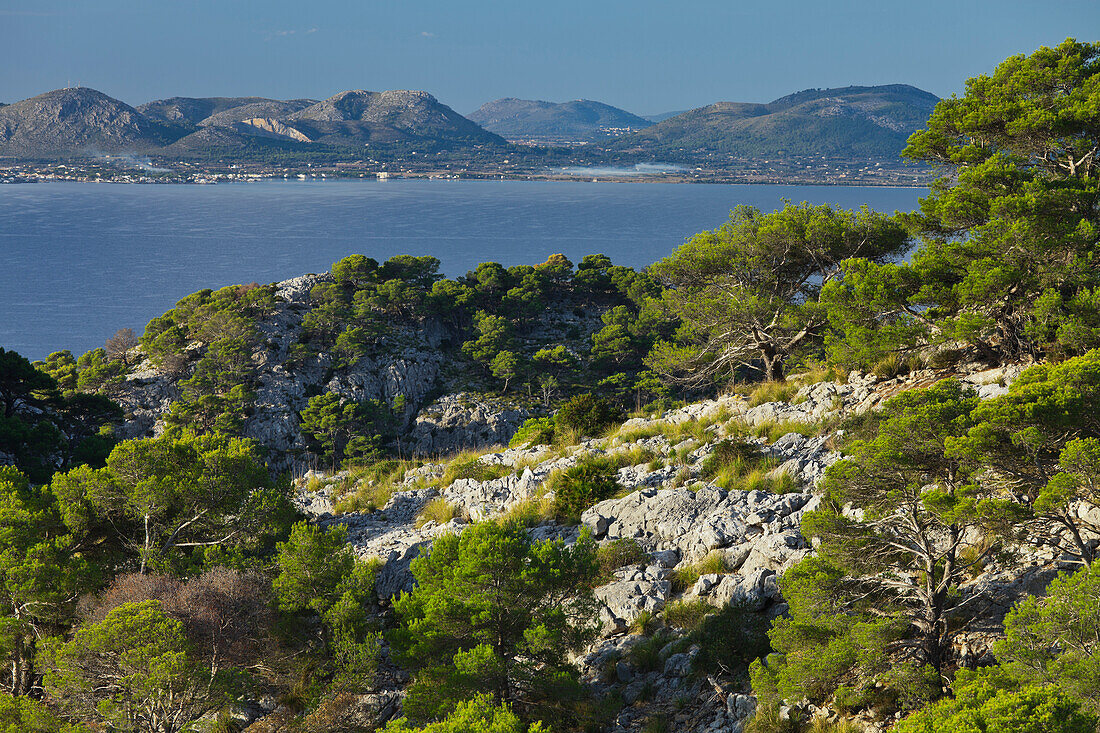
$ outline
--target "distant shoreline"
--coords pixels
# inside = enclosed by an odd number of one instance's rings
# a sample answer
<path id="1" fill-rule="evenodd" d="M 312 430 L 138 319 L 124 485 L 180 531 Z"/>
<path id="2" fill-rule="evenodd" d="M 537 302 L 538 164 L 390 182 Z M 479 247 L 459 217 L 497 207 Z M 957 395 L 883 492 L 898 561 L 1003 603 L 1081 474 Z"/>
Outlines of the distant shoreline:
<path id="1" fill-rule="evenodd" d="M 809 176 L 804 178 L 750 178 L 712 173 L 702 177 L 691 177 L 681 174 L 581 175 L 558 173 L 523 173 L 467 172 L 458 175 L 433 172 L 393 172 L 380 179 L 375 172 L 358 175 L 328 174 L 324 175 L 308 174 L 303 178 L 298 174 L 247 175 L 218 173 L 196 174 L 185 177 L 157 177 L 143 176 L 137 173 L 124 173 L 110 177 L 62 176 L 51 174 L 24 174 L 6 177 L 0 172 L 0 184 L 69 183 L 151 185 L 200 185 L 266 183 L 274 182 L 303 183 L 376 182 L 380 184 L 403 180 L 464 181 L 485 181 L 604 183 L 705 185 L 750 185 L 908 188 L 913 189 L 927 188 L 932 179 L 925 182 L 872 179 L 841 180 Z"/>

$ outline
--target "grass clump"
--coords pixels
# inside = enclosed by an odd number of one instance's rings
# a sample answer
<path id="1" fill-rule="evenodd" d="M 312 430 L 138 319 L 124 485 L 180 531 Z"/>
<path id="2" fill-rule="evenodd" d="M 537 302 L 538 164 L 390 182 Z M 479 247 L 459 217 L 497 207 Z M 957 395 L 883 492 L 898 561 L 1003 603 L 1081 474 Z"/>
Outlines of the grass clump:
<path id="1" fill-rule="evenodd" d="M 725 554 L 720 551 L 715 550 L 699 561 L 678 567 L 672 575 L 673 588 L 680 593 L 694 585 L 700 576 L 708 574 L 722 574 L 732 572 Z"/>
<path id="2" fill-rule="evenodd" d="M 552 490 L 555 495 L 552 511 L 556 518 L 564 523 L 578 524 L 583 511 L 597 503 L 616 495 L 621 489 L 616 480 L 617 467 L 605 457 L 587 460 L 559 473 L 552 474 L 547 480 L 547 490 Z"/>
<path id="3" fill-rule="evenodd" d="M 335 509 L 338 513 L 359 512 L 373 512 L 385 506 L 392 496 L 397 486 L 403 483 L 406 472 L 420 465 L 412 461 L 384 460 L 365 465 L 353 466 L 348 469 L 348 477 L 342 485 L 343 496 L 335 503 Z"/>
<path id="4" fill-rule="evenodd" d="M 794 478 L 785 472 L 777 476 L 770 475 L 773 470 L 778 467 L 779 462 L 775 457 L 763 455 L 757 445 L 732 437 L 717 444 L 713 453 L 704 460 L 701 469 L 702 477 L 727 490 L 754 491 L 762 491 L 774 493 L 789 493 L 802 489 Z"/>
<path id="5" fill-rule="evenodd" d="M 750 432 L 757 437 L 764 437 L 770 442 L 774 442 L 784 435 L 793 432 L 808 437 L 813 437 L 820 432 L 822 426 L 818 423 L 814 423 L 790 420 L 783 420 L 779 421 L 772 420 L 762 422 L 750 428 Z"/>
<path id="6" fill-rule="evenodd" d="M 545 497 L 533 497 L 513 505 L 499 520 L 503 523 L 510 523 L 529 528 L 536 526 L 545 521 L 554 518 L 553 503 Z"/>
<path id="7" fill-rule="evenodd" d="M 792 381 L 770 381 L 761 383 L 754 388 L 749 396 L 749 408 L 772 402 L 790 402 L 798 391 L 799 385 Z"/>
<path id="8" fill-rule="evenodd" d="M 468 479 L 480 482 L 492 480 L 511 473 L 513 469 L 507 466 L 486 464 L 479 459 L 489 451 L 465 451 L 450 459 L 443 476 L 440 481 L 440 486 L 445 487 L 460 479 Z"/>
<path id="9" fill-rule="evenodd" d="M 415 522 L 415 526 L 419 529 L 430 522 L 434 522 L 438 525 L 443 525 L 450 521 L 459 515 L 458 507 L 442 498 L 438 497 L 428 502 L 417 516 Z"/>
<path id="10" fill-rule="evenodd" d="M 609 579 L 617 569 L 631 565 L 639 564 L 647 557 L 647 553 L 641 547 L 637 541 L 631 538 L 620 538 L 599 547 L 597 554 L 597 561 L 599 566 L 601 579 Z"/>
<path id="11" fill-rule="evenodd" d="M 670 627 L 682 629 L 688 631 L 693 631 L 701 627 L 706 617 L 716 611 L 715 607 L 702 598 L 674 602 L 666 606 L 664 612 L 664 620 Z"/>

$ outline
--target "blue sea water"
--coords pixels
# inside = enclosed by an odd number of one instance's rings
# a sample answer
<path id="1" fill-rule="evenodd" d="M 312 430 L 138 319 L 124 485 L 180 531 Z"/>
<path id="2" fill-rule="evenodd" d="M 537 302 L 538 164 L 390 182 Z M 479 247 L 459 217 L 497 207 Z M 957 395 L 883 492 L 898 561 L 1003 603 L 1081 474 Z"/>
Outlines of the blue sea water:
<path id="1" fill-rule="evenodd" d="M 865 203 L 878 211 L 913 210 L 924 190 L 908 188 L 627 183 L 393 180 L 389 181 L 273 182 L 208 186 L 55 183 L 0 186 L 0 345 L 36 360 L 65 347 L 77 354 L 100 345 L 119 328 L 130 327 L 140 334 L 147 321 L 172 307 L 179 298 L 197 290 L 244 282 L 272 282 L 326 269 L 347 254 L 360 253 L 382 260 L 400 253 L 437 256 L 447 276 L 459 276 L 485 260 L 509 265 L 535 264 L 560 251 L 576 262 L 585 254 L 605 253 L 617 264 L 643 267 L 669 254 L 693 233 L 721 225 L 734 205 L 746 203 L 771 211 L 785 199 L 854 207 Z"/>

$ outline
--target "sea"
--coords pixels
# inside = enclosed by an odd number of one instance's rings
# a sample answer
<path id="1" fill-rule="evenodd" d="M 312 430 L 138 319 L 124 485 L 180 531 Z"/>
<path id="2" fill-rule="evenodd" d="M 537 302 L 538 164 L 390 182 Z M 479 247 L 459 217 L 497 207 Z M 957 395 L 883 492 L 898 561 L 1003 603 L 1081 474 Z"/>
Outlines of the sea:
<path id="1" fill-rule="evenodd" d="M 823 203 L 852 208 L 865 204 L 882 212 L 914 210 L 925 189 L 873 187 L 685 184 L 614 182 L 412 180 L 360 181 L 275 181 L 197 185 L 45 183 L 0 186 L 0 346 L 36 360 L 63 348 L 77 355 L 101 345 L 120 328 L 129 327 L 140 335 L 146 323 L 195 290 L 249 282 L 268 283 L 328 270 L 335 261 L 357 252 L 382 261 L 396 254 L 434 255 L 447 277 L 461 276 L 481 262 L 495 261 L 507 266 L 539 263 L 558 252 L 577 262 L 586 254 L 603 253 L 619 264 L 641 268 L 667 256 L 695 233 L 722 225 L 735 205 L 750 204 L 770 212 L 785 201 Z"/>

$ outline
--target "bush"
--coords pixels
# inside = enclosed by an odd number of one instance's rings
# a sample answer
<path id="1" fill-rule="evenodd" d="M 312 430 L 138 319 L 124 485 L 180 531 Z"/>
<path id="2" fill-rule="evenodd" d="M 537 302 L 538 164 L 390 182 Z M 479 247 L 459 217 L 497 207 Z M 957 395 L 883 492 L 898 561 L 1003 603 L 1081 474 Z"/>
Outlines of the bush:
<path id="1" fill-rule="evenodd" d="M 622 420 L 622 412 L 603 398 L 589 393 L 585 393 L 572 398 L 561 407 L 555 417 L 556 424 L 563 430 L 574 432 L 582 436 L 595 437 Z"/>
<path id="2" fill-rule="evenodd" d="M 719 672 L 724 665 L 727 669 L 745 668 L 756 659 L 765 657 L 771 649 L 767 635 L 768 623 L 765 617 L 743 602 L 733 602 L 717 612 L 704 616 L 691 638 L 699 645 L 700 651 L 694 663 L 696 668 L 704 672 Z"/>
<path id="3" fill-rule="evenodd" d="M 619 568 L 640 563 L 647 555 L 635 539 L 629 538 L 621 538 L 603 545 L 599 548 L 597 554 L 597 560 L 599 564 L 601 578 L 608 578 Z"/>
<path id="4" fill-rule="evenodd" d="M 509 442 L 509 448 L 539 445 L 548 445 L 554 441 L 556 424 L 554 417 L 545 417 L 543 418 L 531 418 L 524 422 L 514 435 Z"/>
<path id="5" fill-rule="evenodd" d="M 605 459 L 597 459 L 581 463 L 558 474 L 552 485 L 555 495 L 553 510 L 556 517 L 563 522 L 578 523 L 581 513 L 591 506 L 615 495 L 621 488 L 616 480 L 616 471 L 612 464 Z"/>

